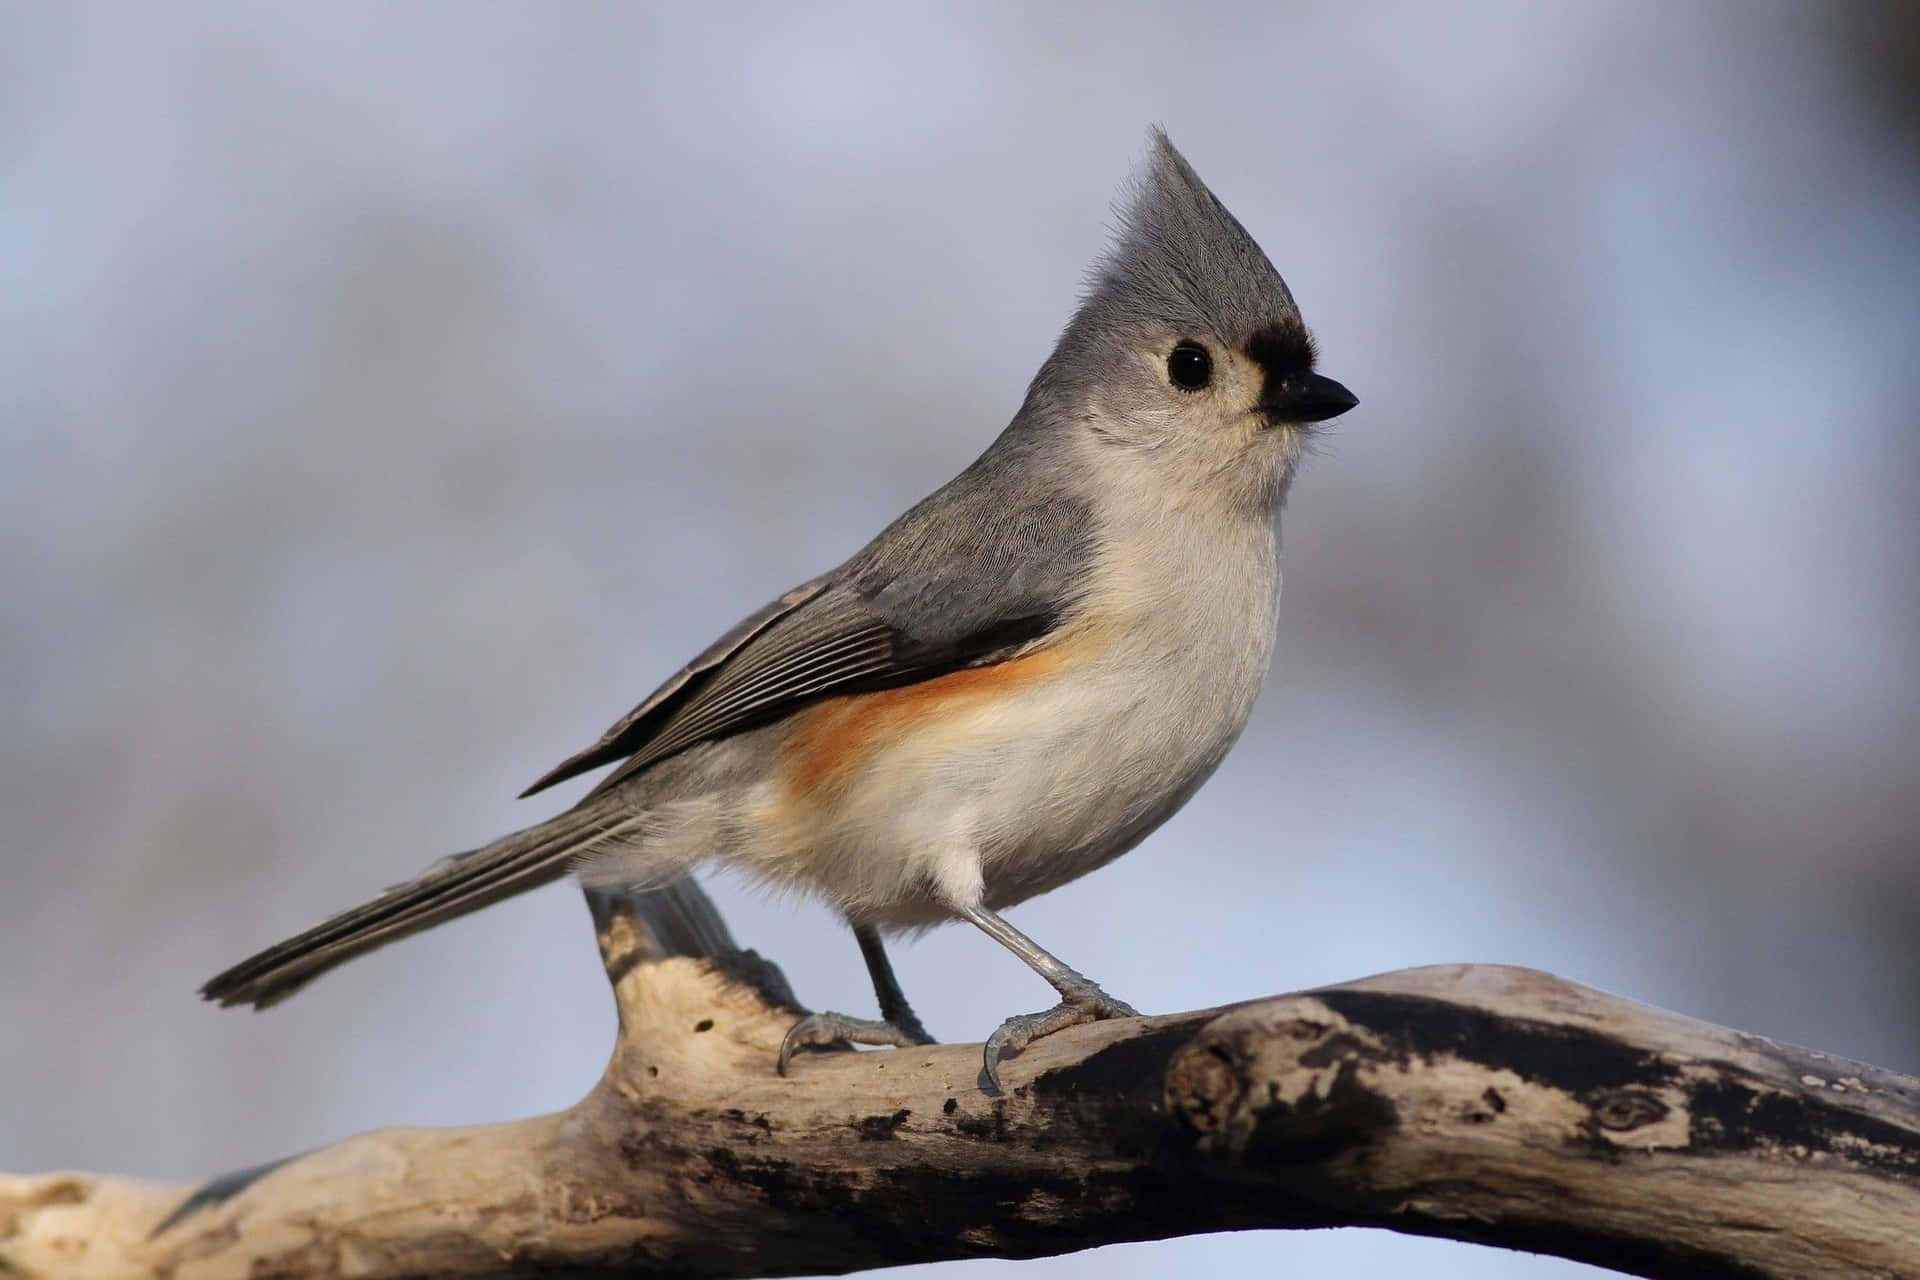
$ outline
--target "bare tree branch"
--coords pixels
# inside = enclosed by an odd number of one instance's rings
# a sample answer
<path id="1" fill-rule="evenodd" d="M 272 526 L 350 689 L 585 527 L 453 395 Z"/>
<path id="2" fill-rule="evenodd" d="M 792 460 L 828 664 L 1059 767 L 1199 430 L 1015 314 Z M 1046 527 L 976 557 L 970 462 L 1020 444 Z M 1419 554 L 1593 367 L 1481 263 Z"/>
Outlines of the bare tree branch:
<path id="1" fill-rule="evenodd" d="M 1009 1095 L 983 1091 L 977 1045 L 804 1056 L 784 1080 L 771 1067 L 797 1006 L 776 967 L 736 947 L 705 896 L 691 882 L 656 894 L 590 898 L 622 1029 L 601 1082 L 568 1112 L 474 1129 L 380 1131 L 194 1189 L 88 1175 L 0 1177 L 0 1276 L 96 1278 L 597 1276 L 640 1271 L 739 1277 L 808 1274 L 958 1257 L 1048 1255 L 1114 1242 L 1252 1227 L 1372 1226 L 1546 1252 L 1648 1277 L 1920 1277 L 1920 1081 L 1640 1006 L 1530 970 L 1469 966 L 1423 968 L 1218 1010 L 1079 1027 L 1042 1040 L 1006 1066 Z"/>

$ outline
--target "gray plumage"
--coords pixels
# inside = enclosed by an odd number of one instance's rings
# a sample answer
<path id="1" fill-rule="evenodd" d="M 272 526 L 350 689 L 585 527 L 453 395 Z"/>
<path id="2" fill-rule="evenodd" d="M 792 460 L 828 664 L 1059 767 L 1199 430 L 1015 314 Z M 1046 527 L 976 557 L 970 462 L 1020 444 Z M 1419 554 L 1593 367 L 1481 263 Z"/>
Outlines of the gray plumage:
<path id="1" fill-rule="evenodd" d="M 225 1005 L 248 1003 L 263 1009 L 284 1000 L 321 973 L 375 948 L 548 882 L 565 873 L 570 858 L 589 845 L 596 830 L 604 831 L 615 814 L 610 806 L 583 804 L 540 824 L 497 841 L 481 849 L 448 857 L 413 880 L 393 887 L 373 899 L 259 953 L 217 976 L 201 989 L 205 997 Z"/>
<path id="2" fill-rule="evenodd" d="M 912 928 L 964 917 L 1016 952 L 1063 994 L 1060 1008 L 1003 1026 L 987 1061 L 1067 1022 L 1127 1011 L 999 918 L 997 909 L 1057 886 L 1123 853 L 1182 804 L 1213 770 L 1243 727 L 1267 665 L 1279 583 L 1273 523 L 1310 424 L 1352 407 L 1345 388 L 1312 372 L 1313 346 L 1288 290 L 1257 245 L 1158 131 L 1111 248 L 1012 422 L 974 463 L 833 571 L 790 591 L 741 622 L 589 746 L 538 780 L 527 794 L 608 763 L 619 765 L 571 811 L 460 857 L 218 975 L 202 991 L 221 1003 L 271 1004 L 342 960 L 576 869 L 590 881 L 661 884 L 714 857 L 769 882 L 825 895 L 858 931 L 890 1024 L 819 1014 L 795 1030 L 800 1044 L 843 1036 L 894 1043 L 923 1037 L 887 971 L 875 928 Z"/>
<path id="3" fill-rule="evenodd" d="M 379 946 L 561 877 L 600 840 L 620 840 L 625 807 L 616 793 L 621 784 L 686 747 L 749 729 L 828 694 L 878 689 L 993 659 L 1044 636 L 1071 606 L 1089 554 L 1090 515 L 1085 503 L 1048 488 L 1022 465 L 1024 450 L 1004 437 L 965 472 L 908 512 L 835 571 L 788 591 L 737 624 L 588 747 L 536 781 L 522 796 L 626 757 L 576 808 L 477 850 L 448 857 L 422 876 L 238 964 L 205 984 L 201 994 L 224 1005 L 271 1006 L 326 970 Z M 981 578 L 981 565 L 1007 565 L 1006 571 Z M 963 523 L 940 517 L 958 508 L 972 517 Z"/>
<path id="4" fill-rule="evenodd" d="M 1090 272 L 1090 288 L 1042 375 L 1097 369 L 1124 346 L 1124 335 L 1152 328 L 1171 328 L 1191 336 L 1211 335 L 1224 340 L 1278 327 L 1308 345 L 1308 333 L 1289 289 L 1255 240 L 1203 183 L 1162 132 L 1153 131 L 1151 163 L 1130 182 L 1130 196 L 1121 206 L 1119 231 L 1112 246 Z M 1123 344 L 1105 345 L 1112 338 L 1123 338 Z"/>
<path id="5" fill-rule="evenodd" d="M 622 757 L 630 757 L 595 789 L 602 792 L 687 746 L 761 724 L 822 696 L 879 689 L 994 660 L 1046 635 L 1075 602 L 1091 551 L 1091 507 L 1033 464 L 1018 432 L 1024 415 L 969 469 L 904 514 L 847 562 L 821 577 L 791 590 L 744 620 L 607 731 L 600 740 L 537 780 L 523 796 Z M 981 575 L 986 565 L 1002 567 L 999 573 Z"/>

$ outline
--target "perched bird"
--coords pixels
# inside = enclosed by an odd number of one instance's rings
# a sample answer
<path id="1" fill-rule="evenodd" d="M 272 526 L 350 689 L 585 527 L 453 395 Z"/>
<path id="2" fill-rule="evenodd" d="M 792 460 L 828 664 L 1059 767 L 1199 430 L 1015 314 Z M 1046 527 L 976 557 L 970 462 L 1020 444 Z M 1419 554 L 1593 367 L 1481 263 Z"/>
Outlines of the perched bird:
<path id="1" fill-rule="evenodd" d="M 902 1045 L 930 1042 L 889 969 L 880 934 L 965 919 L 1026 962 L 1061 995 L 1054 1009 L 1007 1019 L 986 1043 L 985 1070 L 997 1087 L 1001 1060 L 1058 1028 L 1134 1012 L 1015 928 L 999 911 L 1082 876 L 1127 851 L 1174 813 L 1215 770 L 1244 727 L 1270 661 L 1279 584 L 1276 518 L 1313 425 L 1353 408 L 1355 396 L 1314 370 L 1315 348 L 1287 287 L 1251 237 L 1157 129 L 1111 248 L 1013 420 L 971 466 L 904 514 L 844 564 L 786 593 L 734 627 L 591 745 L 543 776 L 525 794 L 618 761 L 591 793 L 561 815 L 459 855 L 218 975 L 201 994 L 226 1005 L 269 1006 L 349 958 L 572 872 L 588 883 L 657 887 L 712 859 L 770 884 L 817 893 L 845 916 L 865 955 L 883 1016 L 876 1021 L 823 1012 L 800 1020 L 787 1037 L 778 1067 L 799 1047 L 837 1042 Z"/>

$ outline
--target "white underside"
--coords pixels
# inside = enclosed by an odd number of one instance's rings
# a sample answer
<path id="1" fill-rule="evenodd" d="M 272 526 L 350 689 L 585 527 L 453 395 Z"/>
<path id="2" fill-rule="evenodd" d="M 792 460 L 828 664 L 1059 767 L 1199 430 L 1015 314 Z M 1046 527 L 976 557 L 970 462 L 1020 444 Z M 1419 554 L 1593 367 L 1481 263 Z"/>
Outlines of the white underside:
<path id="1" fill-rule="evenodd" d="M 713 745 L 717 789 L 650 805 L 640 837 L 596 850 L 581 870 L 591 881 L 658 882 L 711 857 L 772 886 L 820 894 L 856 922 L 906 929 L 950 919 L 958 907 L 979 904 L 998 909 L 1063 885 L 1125 852 L 1179 808 L 1218 765 L 1247 721 L 1269 662 L 1279 581 L 1271 525 L 1237 519 L 1226 526 L 1160 527 L 1150 549 L 1111 547 L 1085 624 L 1092 639 L 1068 646 L 1080 657 L 1012 694 L 944 708 L 856 766 L 831 804 L 798 801 L 775 764 L 786 732 L 779 724 Z"/>

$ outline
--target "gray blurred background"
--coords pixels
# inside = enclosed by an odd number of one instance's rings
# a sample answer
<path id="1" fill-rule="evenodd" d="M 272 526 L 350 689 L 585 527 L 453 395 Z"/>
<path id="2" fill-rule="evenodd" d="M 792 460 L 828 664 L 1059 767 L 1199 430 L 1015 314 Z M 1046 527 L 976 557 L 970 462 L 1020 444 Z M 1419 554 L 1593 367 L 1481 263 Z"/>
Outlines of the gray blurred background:
<path id="1" fill-rule="evenodd" d="M 1014 914 L 1019 924 L 1143 1009 L 1177 1011 L 1435 961 L 1525 963 L 1706 1019 L 1920 1071 L 1920 431 L 1920 139 L 1914 6 L 1326 4 L 1286 6 L 658 7 L 635 5 L 9 5 L 0 10 L 0 798 L 0 1166 L 194 1178 L 391 1124 L 470 1124 L 567 1106 L 598 1076 L 613 1024 L 578 893 L 560 885 L 356 963 L 271 1015 L 215 1012 L 192 993 L 214 970 L 453 851 L 553 811 L 511 798 L 741 614 L 841 557 L 981 449 L 1014 410 L 1103 241 L 1112 196 L 1158 121 L 1275 259 L 1360 409 L 1334 424 L 1285 512 L 1288 578 L 1274 676 L 1243 744 L 1191 806 L 1130 858 Z M 1026 1266 L 1032 1275 L 1575 1276 L 1586 1268 L 1438 1242 L 1343 1232 L 1219 1237 L 1114 1249 Z M 954 929 L 899 950 L 901 976 L 936 1035 L 971 1040 L 1048 993 L 991 943 Z M 825 911 L 713 886 L 739 936 L 777 959 L 815 1007 L 869 1007 L 856 947 Z"/>

